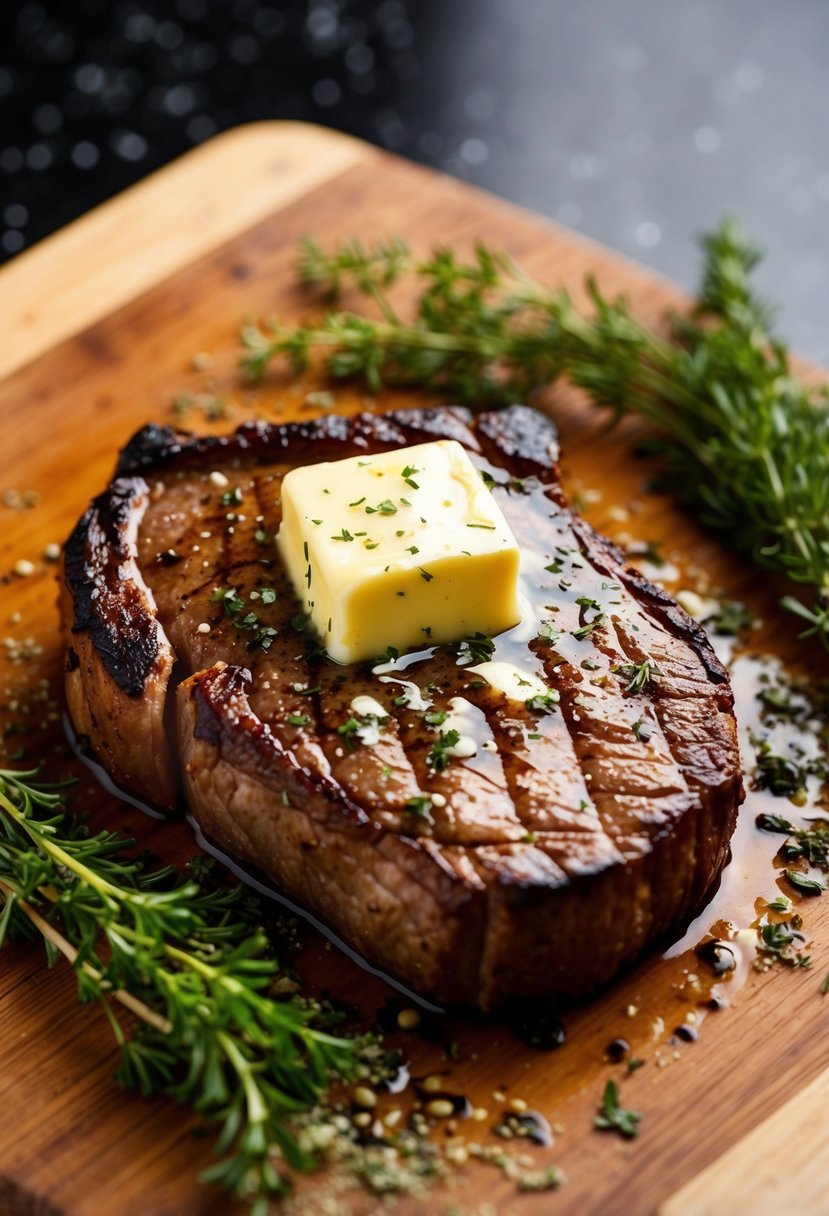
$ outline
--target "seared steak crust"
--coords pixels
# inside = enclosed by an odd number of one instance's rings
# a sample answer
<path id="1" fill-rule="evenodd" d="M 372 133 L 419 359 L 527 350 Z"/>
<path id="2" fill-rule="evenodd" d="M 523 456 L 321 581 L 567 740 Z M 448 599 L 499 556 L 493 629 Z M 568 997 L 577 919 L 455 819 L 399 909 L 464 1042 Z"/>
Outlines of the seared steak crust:
<path id="1" fill-rule="evenodd" d="M 175 656 L 156 617 L 156 605 L 135 561 L 137 532 L 149 501 L 147 484 L 139 477 L 118 477 L 90 506 L 64 545 L 61 609 L 69 640 L 65 682 L 68 706 L 77 734 L 88 739 L 114 780 L 138 795 L 168 807 L 175 800 L 177 781 L 164 718 L 169 684 Z"/>
<path id="2" fill-rule="evenodd" d="M 326 920 L 365 957 L 430 997 L 491 1007 L 509 995 L 579 996 L 589 991 L 698 910 L 723 866 L 742 791 L 730 686 L 703 632 L 669 596 L 627 566 L 620 552 L 570 511 L 557 484 L 557 437 L 545 415 L 519 406 L 474 417 L 460 409 L 406 411 L 276 426 L 249 423 L 229 437 L 197 438 L 169 428 L 147 427 L 122 452 L 115 480 L 84 516 L 66 548 L 64 616 L 80 663 L 67 676 L 71 713 L 116 779 L 170 807 L 177 769 L 188 804 L 206 834 L 229 852 L 269 873 L 289 895 Z M 551 705 L 510 700 L 471 670 L 483 657 L 462 646 L 433 647 L 384 666 L 338 667 L 310 637 L 272 540 L 280 522 L 280 480 L 292 466 L 411 445 L 433 437 L 459 439 L 486 473 L 525 556 L 523 624 L 496 639 L 494 657 L 542 678 L 559 699 Z M 462 698 L 478 754 L 435 769 L 432 749 L 453 698 Z M 372 696 L 389 713 L 371 738 L 354 734 L 352 700 Z M 164 697 L 174 658 L 179 662 L 173 763 L 164 738 Z M 129 718 L 130 738 L 100 725 L 106 705 L 114 722 Z M 136 772 L 136 739 L 145 753 Z"/>

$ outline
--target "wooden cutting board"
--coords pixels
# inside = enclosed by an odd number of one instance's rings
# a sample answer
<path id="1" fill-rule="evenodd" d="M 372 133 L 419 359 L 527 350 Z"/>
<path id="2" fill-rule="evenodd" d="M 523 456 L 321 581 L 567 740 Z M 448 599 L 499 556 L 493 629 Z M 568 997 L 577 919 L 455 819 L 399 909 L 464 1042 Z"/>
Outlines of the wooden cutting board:
<path id="1" fill-rule="evenodd" d="M 112 469 L 117 449 L 145 421 L 170 419 L 170 400 L 187 392 L 208 411 L 226 399 L 233 417 L 209 423 L 197 407 L 184 420 L 195 429 L 229 428 L 250 415 L 278 419 L 309 416 L 312 381 L 275 373 L 254 390 L 242 386 L 236 369 L 238 325 L 245 315 L 303 316 L 312 306 L 293 281 L 297 239 L 309 232 L 328 245 L 345 235 L 403 234 L 421 251 L 438 241 L 468 249 L 477 236 L 507 249 L 539 277 L 579 290 L 585 273 L 596 273 L 607 292 L 624 291 L 639 316 L 653 322 L 682 299 L 670 286 L 594 244 L 459 183 L 332 132 L 298 124 L 267 123 L 223 135 L 25 254 L 0 272 L 1 327 L 0 621 L 0 698 L 4 728 L 2 763 L 22 745 L 32 760 L 48 756 L 50 772 L 80 777 L 72 805 L 131 832 L 166 860 L 183 861 L 195 850 L 186 824 L 152 822 L 103 791 L 69 752 L 60 721 L 60 657 L 53 565 L 41 558 L 46 544 L 60 542 Z M 398 1200 L 394 1211 L 538 1216 L 542 1213 L 690 1216 L 776 1212 L 796 1202 L 801 1213 L 826 1212 L 826 1177 L 818 1164 L 829 1145 L 825 1108 L 825 1008 L 817 984 L 829 965 L 829 896 L 803 908 L 815 969 L 751 974 L 726 1010 L 706 1017 L 696 1043 L 670 1044 L 671 1032 L 698 1003 L 689 975 L 702 971 L 691 948 L 668 960 L 654 955 L 589 1005 L 566 1016 L 567 1043 L 552 1054 L 525 1048 L 507 1027 L 483 1019 L 446 1018 L 440 1038 L 459 1046 L 450 1086 L 490 1113 L 481 1125 L 462 1120 L 461 1135 L 495 1147 L 500 1143 L 489 1130 L 508 1099 L 521 1098 L 560 1127 L 553 1150 L 529 1150 L 540 1164 L 558 1162 L 569 1181 L 557 1194 L 521 1194 L 494 1166 L 477 1163 L 429 1198 Z M 185 1216 L 238 1210 L 224 1195 L 195 1181 L 210 1158 L 209 1143 L 174 1104 L 121 1094 L 112 1081 L 114 1048 L 105 1018 L 75 1004 L 73 977 L 63 963 L 46 972 L 41 950 L 33 945 L 9 948 L 0 955 L 0 1216 Z M 612 535 L 662 540 L 666 554 L 749 604 L 766 624 L 751 641 L 813 671 L 824 659 L 804 651 L 775 606 L 778 588 L 713 542 L 668 500 L 644 492 L 649 469 L 631 457 L 631 428 L 605 433 L 604 422 L 572 392 L 556 389 L 544 401 L 562 428 L 565 482 L 573 495 L 584 492 L 591 522 Z M 771 859 L 779 840 L 760 840 L 751 823 L 759 803 L 751 794 L 740 823 L 754 870 L 741 854 L 728 870 L 718 904 L 699 923 L 697 937 L 736 904 L 777 894 Z M 301 962 L 308 981 L 373 1015 L 391 992 L 309 931 Z M 627 1143 L 591 1130 L 605 1081 L 619 1078 L 624 1104 L 643 1112 L 641 1136 Z M 411 1058 L 415 1076 L 447 1067 L 439 1046 L 411 1033 L 391 1037 Z M 385 393 L 377 400 L 338 386 L 337 409 L 386 408 L 418 401 L 414 395 Z M 630 1077 L 604 1056 L 607 1043 L 622 1034 L 646 1064 Z M 352 1214 L 373 1210 L 374 1202 L 356 1191 L 336 1210 Z M 21 558 L 35 562 L 35 574 L 20 578 L 13 569 Z"/>

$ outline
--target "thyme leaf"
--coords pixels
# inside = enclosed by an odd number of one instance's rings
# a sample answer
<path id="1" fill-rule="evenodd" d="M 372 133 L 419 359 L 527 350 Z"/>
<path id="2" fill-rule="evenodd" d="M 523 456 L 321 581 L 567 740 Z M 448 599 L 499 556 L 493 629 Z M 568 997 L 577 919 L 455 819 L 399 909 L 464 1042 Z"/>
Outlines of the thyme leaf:
<path id="1" fill-rule="evenodd" d="M 451 751 L 460 742 L 461 736 L 455 728 L 448 731 L 440 731 L 437 738 L 432 744 L 426 758 L 427 765 L 436 772 L 442 772 L 448 767 Z"/>
<path id="2" fill-rule="evenodd" d="M 627 682 L 624 692 L 638 692 L 643 690 L 648 684 L 652 676 L 663 674 L 657 666 L 650 660 L 646 660 L 638 665 L 633 663 L 617 664 L 611 668 L 612 673 L 620 674 Z"/>
<path id="3" fill-rule="evenodd" d="M 635 1138 L 638 1134 L 641 1114 L 633 1110 L 622 1108 L 619 1103 L 617 1082 L 609 1080 L 605 1087 L 599 1112 L 594 1119 L 594 1127 L 600 1130 L 615 1131 L 625 1138 Z"/>

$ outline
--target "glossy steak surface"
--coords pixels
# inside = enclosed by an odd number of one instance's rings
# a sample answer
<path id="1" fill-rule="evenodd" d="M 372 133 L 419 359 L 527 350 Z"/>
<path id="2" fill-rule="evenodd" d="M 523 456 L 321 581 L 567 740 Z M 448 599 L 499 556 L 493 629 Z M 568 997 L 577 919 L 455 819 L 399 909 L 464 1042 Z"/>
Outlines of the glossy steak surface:
<path id="1" fill-rule="evenodd" d="M 724 864 L 742 790 L 729 680 L 702 631 L 666 593 L 650 584 L 568 507 L 558 483 L 556 433 L 544 414 L 516 406 L 477 416 L 452 408 L 318 420 L 304 424 L 244 426 L 231 437 L 201 439 L 166 428 L 146 427 L 124 448 L 114 480 L 80 521 L 66 546 L 63 606 L 68 635 L 67 694 L 74 723 L 118 782 L 164 806 L 186 801 L 205 833 L 223 849 L 267 872 L 290 896 L 326 920 L 358 952 L 428 997 L 489 1007 L 515 996 L 581 997 L 699 909 Z M 490 485 L 522 550 L 522 623 L 504 635 L 413 652 L 388 661 L 343 667 L 326 658 L 307 626 L 275 548 L 282 476 L 294 466 L 406 446 L 432 438 L 456 438 L 468 449 Z M 545 682 L 551 696 L 511 700 L 473 670 L 486 661 L 506 663 Z M 459 716 L 477 748 L 471 757 L 444 756 L 447 731 Z M 356 697 L 372 697 L 388 715 L 369 722 L 352 708 Z"/>

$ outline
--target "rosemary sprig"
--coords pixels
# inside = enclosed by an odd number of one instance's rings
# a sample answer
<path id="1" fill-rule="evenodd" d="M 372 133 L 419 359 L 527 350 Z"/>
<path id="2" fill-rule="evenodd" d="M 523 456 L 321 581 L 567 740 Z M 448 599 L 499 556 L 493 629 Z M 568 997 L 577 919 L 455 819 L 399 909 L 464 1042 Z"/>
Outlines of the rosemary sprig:
<path id="1" fill-rule="evenodd" d="M 0 946 L 11 934 L 42 935 L 50 963 L 62 953 L 74 967 L 80 1000 L 101 1002 L 120 1048 L 119 1082 L 144 1094 L 167 1093 L 219 1126 L 215 1149 L 221 1159 L 202 1176 L 251 1201 L 253 1216 L 264 1216 L 269 1196 L 281 1193 L 287 1185 L 284 1167 L 305 1171 L 315 1163 L 292 1135 L 289 1117 L 314 1105 L 333 1078 L 353 1076 L 358 1062 L 358 1041 L 336 1037 L 324 1028 L 326 1017 L 308 1003 L 272 999 L 268 991 L 279 971 L 268 937 L 259 926 L 259 907 L 248 891 L 195 880 L 170 867 L 153 869 L 123 852 L 134 842 L 106 831 L 92 835 L 64 810 L 60 788 L 39 784 L 36 772 L 0 771 Z M 117 1001 L 139 1021 L 130 1034 L 113 1012 Z"/>
<path id="2" fill-rule="evenodd" d="M 379 308 L 379 319 L 352 312 L 330 312 L 317 326 L 247 326 L 242 330 L 243 366 L 255 380 L 282 354 L 302 369 L 314 348 L 322 349 L 332 378 L 361 377 L 374 391 L 384 383 L 413 385 L 473 404 L 528 399 L 563 375 L 616 417 L 638 414 L 660 434 L 675 488 L 705 522 L 758 562 L 812 588 L 808 600 L 786 595 L 782 604 L 804 622 L 803 636 L 818 636 L 829 645 L 829 401 L 826 388 L 811 388 L 793 375 L 785 346 L 771 333 L 769 311 L 756 296 L 750 278 L 760 256 L 735 220 L 727 220 L 703 240 L 704 266 L 697 308 L 688 316 L 672 318 L 670 336 L 665 339 L 635 319 L 624 299 L 609 300 L 592 280 L 588 284 L 592 313 L 579 314 L 567 292 L 538 284 L 506 257 L 479 245 L 472 261 L 461 261 L 451 249 L 439 249 L 427 261 L 415 262 L 400 240 L 366 249 L 352 240 L 330 255 L 306 241 L 300 263 L 300 278 L 335 298 L 341 287 L 352 285 Z M 421 283 L 414 319 L 401 319 L 390 300 L 387 288 L 406 273 Z"/>

